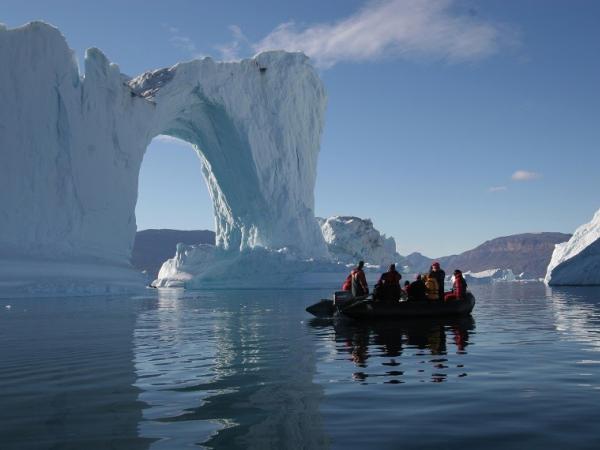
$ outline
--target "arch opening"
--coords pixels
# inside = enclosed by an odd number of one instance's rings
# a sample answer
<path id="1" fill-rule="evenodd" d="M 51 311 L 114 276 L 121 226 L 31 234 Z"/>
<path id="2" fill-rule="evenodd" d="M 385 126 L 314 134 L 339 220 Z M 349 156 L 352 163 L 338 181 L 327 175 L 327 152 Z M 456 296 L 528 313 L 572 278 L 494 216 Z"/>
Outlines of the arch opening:
<path id="1" fill-rule="evenodd" d="M 207 244 L 214 245 L 215 241 L 213 204 L 202 177 L 201 161 L 190 143 L 159 134 L 150 144 L 143 157 L 139 174 L 138 193 L 135 212 L 137 228 L 131 256 L 131 263 L 136 269 L 145 273 L 150 282 L 158 278 L 159 271 L 165 261 L 174 257 L 178 243 L 189 245 Z"/>
<path id="2" fill-rule="evenodd" d="M 137 231 L 149 229 L 204 230 L 215 230 L 213 204 L 205 183 L 202 179 L 202 164 L 193 146 L 184 141 L 163 135 L 160 135 L 153 139 L 145 152 L 140 169 L 135 213 L 136 217 Z"/>

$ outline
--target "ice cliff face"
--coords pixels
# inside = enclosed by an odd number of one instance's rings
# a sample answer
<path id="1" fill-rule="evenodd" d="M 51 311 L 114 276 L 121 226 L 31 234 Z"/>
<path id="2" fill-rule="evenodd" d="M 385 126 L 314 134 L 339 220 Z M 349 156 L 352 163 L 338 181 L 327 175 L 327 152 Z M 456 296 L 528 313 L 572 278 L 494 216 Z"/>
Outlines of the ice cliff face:
<path id="1" fill-rule="evenodd" d="M 590 222 L 579 227 L 569 241 L 556 245 L 545 278 L 545 282 L 550 285 L 600 285 L 600 210 L 598 210 Z"/>
<path id="2" fill-rule="evenodd" d="M 347 264 L 355 264 L 361 259 L 372 265 L 378 265 L 385 268 L 392 263 L 398 263 L 402 258 L 397 252 L 394 237 L 387 237 L 374 228 L 371 220 L 350 216 L 335 216 L 326 219 L 318 218 L 322 233 L 330 253 L 335 260 Z"/>
<path id="3" fill-rule="evenodd" d="M 326 98 L 322 83 L 302 53 L 269 52 L 238 63 L 218 63 L 209 58 L 183 63 L 128 79 L 97 48 L 86 51 L 84 76 L 80 76 L 73 54 L 59 30 L 40 21 L 15 29 L 0 28 L 0 148 L 3 163 L 0 168 L 0 259 L 4 261 L 51 261 L 57 268 L 61 261 L 98 263 L 128 270 L 136 227 L 135 216 L 139 170 L 146 147 L 159 133 L 177 137 L 192 144 L 202 162 L 204 176 L 214 204 L 217 248 L 226 253 L 252 248 L 278 249 L 285 247 L 301 256 L 324 257 L 328 253 L 313 212 L 317 158 Z M 28 285 L 26 266 L 18 286 Z M 0 290 L 12 284 L 11 279 L 0 279 Z"/>

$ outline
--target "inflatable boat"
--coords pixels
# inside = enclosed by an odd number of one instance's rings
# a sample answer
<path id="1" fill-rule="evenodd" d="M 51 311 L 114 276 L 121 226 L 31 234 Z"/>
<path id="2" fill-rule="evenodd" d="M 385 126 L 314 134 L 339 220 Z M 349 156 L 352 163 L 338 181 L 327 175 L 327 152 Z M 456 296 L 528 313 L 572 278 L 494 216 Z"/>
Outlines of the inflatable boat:
<path id="1" fill-rule="evenodd" d="M 432 317 L 465 316 L 471 313 L 475 304 L 475 298 L 469 291 L 464 300 L 442 301 L 405 301 L 391 302 L 375 301 L 371 298 L 359 299 L 339 299 L 334 296 L 334 300 L 324 299 L 317 303 L 308 307 L 306 311 L 317 317 L 331 317 L 340 315 L 356 319 L 397 318 Z"/>

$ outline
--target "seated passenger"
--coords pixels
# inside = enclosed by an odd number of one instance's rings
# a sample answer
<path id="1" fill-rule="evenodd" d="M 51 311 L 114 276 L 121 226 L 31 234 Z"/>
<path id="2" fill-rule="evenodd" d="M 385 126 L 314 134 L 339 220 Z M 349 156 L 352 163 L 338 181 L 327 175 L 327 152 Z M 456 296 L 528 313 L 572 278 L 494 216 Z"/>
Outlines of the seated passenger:
<path id="1" fill-rule="evenodd" d="M 438 293 L 439 291 L 438 297 L 439 301 L 444 299 L 444 293 L 445 271 L 440 267 L 440 263 L 438 261 L 434 261 L 431 265 L 429 275 L 435 277 L 437 281 L 438 285 Z"/>
<path id="2" fill-rule="evenodd" d="M 404 286 L 401 293 L 401 298 L 406 299 L 408 299 L 408 293 L 410 285 L 410 283 L 408 280 L 404 282 Z"/>
<path id="3" fill-rule="evenodd" d="M 390 264 L 388 271 L 381 275 L 374 291 L 374 298 L 384 301 L 398 301 L 400 297 L 401 293 L 400 281 L 402 277 L 400 273 L 396 271 L 395 264 Z"/>
<path id="4" fill-rule="evenodd" d="M 352 270 L 351 275 L 351 289 L 353 297 L 363 297 L 369 294 L 368 283 L 367 285 L 366 277 L 363 270 L 364 265 L 364 261 L 359 261 L 358 266 Z"/>
<path id="5" fill-rule="evenodd" d="M 409 285 L 408 294 L 408 301 L 422 301 L 426 300 L 426 290 L 425 285 L 422 279 L 421 274 L 416 275 L 416 280 Z"/>
<path id="6" fill-rule="evenodd" d="M 342 286 L 342 291 L 351 291 L 352 281 L 352 274 L 349 274 L 345 280 Z"/>
<path id="7" fill-rule="evenodd" d="M 425 288 L 426 286 L 426 296 L 428 300 L 434 301 L 439 300 L 439 288 L 438 281 L 436 276 L 430 273 L 430 274 L 426 275 Z"/>
<path id="8" fill-rule="evenodd" d="M 461 271 L 457 269 L 454 272 L 454 281 L 452 291 L 445 293 L 444 299 L 445 301 L 458 300 L 463 300 L 466 298 L 467 290 L 467 284 L 462 275 Z"/>

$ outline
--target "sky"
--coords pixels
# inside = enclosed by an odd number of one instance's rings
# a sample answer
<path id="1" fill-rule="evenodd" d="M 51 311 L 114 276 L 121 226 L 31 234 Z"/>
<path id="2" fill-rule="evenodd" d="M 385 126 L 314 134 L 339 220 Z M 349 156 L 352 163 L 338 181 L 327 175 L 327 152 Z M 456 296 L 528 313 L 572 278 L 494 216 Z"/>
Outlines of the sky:
<path id="1" fill-rule="evenodd" d="M 152 1 L 0 0 L 0 22 L 14 28 L 32 20 L 43 20 L 59 27 L 82 65 L 86 47 L 98 47 L 127 74 L 132 75 L 199 57 L 234 60 L 271 48 L 305 51 L 312 59 L 329 95 L 315 191 L 315 212 L 317 216 L 352 215 L 372 219 L 377 230 L 394 237 L 401 255 L 417 251 L 431 257 L 460 253 L 493 238 L 523 232 L 559 231 L 569 233 L 591 218 L 600 205 L 600 1 L 490 0 L 484 2 L 456 0 L 402 0 L 236 1 L 188 0 Z M 136 213 L 138 228 L 214 229 L 212 203 L 202 176 L 200 162 L 190 145 L 159 136 L 150 144 L 142 164 Z"/>

